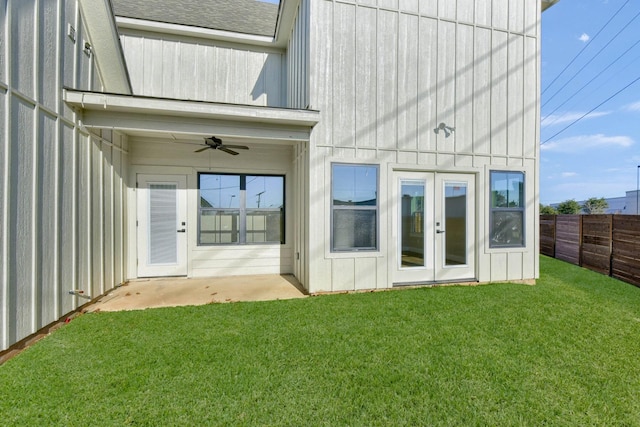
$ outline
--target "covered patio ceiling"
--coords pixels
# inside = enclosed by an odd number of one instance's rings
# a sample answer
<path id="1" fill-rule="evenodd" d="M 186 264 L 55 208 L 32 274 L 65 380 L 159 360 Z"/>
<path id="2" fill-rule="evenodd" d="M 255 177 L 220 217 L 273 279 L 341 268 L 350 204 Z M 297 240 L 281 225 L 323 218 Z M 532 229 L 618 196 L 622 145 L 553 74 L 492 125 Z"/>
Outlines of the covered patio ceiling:
<path id="1" fill-rule="evenodd" d="M 320 115 L 318 111 L 206 102 L 81 91 L 66 89 L 64 93 L 64 101 L 82 114 L 82 124 L 88 128 L 117 130 L 131 136 L 144 137 L 162 137 L 168 139 L 196 140 L 212 135 L 233 139 L 285 141 L 308 141 L 312 127 L 319 121 Z"/>

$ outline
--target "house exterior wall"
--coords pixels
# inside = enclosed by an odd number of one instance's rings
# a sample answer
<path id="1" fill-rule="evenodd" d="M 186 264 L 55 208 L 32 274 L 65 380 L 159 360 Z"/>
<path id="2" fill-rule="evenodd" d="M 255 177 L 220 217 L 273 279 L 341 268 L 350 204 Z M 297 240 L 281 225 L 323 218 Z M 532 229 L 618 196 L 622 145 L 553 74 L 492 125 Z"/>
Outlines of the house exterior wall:
<path id="1" fill-rule="evenodd" d="M 236 156 L 231 156 L 221 151 L 208 150 L 196 154 L 200 141 L 170 142 L 147 137 L 138 137 L 130 140 L 130 159 L 129 218 L 136 218 L 140 213 L 136 211 L 136 175 L 141 174 L 156 175 L 160 174 L 183 175 L 187 177 L 187 228 L 188 277 L 204 277 L 261 274 L 291 274 L 294 270 L 293 250 L 296 239 L 292 220 L 297 216 L 298 204 L 293 192 L 298 180 L 294 166 L 294 147 L 290 144 L 270 144 L 264 141 L 252 142 L 240 140 L 228 143 L 249 145 L 249 149 Z M 279 175 L 285 175 L 285 244 L 234 244 L 198 245 L 198 207 L 200 203 L 198 192 L 198 173 L 225 173 Z M 129 277 L 136 278 L 137 247 L 135 221 L 129 223 Z"/>
<path id="2" fill-rule="evenodd" d="M 286 55 L 287 67 L 287 107 L 294 108 L 303 109 L 308 107 L 309 91 L 309 77 L 308 73 L 309 63 L 309 1 L 303 0 L 299 2 L 296 16 L 289 39 Z"/>
<path id="3" fill-rule="evenodd" d="M 625 199 L 625 209 L 624 214 L 631 214 L 640 215 L 640 210 L 638 209 L 640 205 L 640 201 L 639 199 L 640 195 L 640 191 L 636 190 L 631 191 L 627 191 Z"/>
<path id="4" fill-rule="evenodd" d="M 134 94 L 138 95 L 190 100 L 278 107 L 285 106 L 286 100 L 285 78 L 286 72 L 284 54 L 280 49 L 267 47 L 262 48 L 241 44 L 182 36 L 148 32 L 130 29 L 121 29 L 121 40 Z"/>
<path id="5" fill-rule="evenodd" d="M 97 89 L 98 76 L 91 56 L 83 52 L 84 41 L 88 40 L 76 0 L 2 0 L 0 4 L 0 130 L 0 207 L 3 213 L 0 222 L 0 352 L 86 302 L 68 293 L 77 288 L 94 297 L 124 280 L 123 248 L 123 174 L 126 170 L 126 139 L 113 133 L 91 134 L 79 126 L 77 116 L 62 100 L 62 88 Z M 69 24 L 75 29 L 75 43 L 67 34 Z"/>
<path id="6" fill-rule="evenodd" d="M 536 223 L 538 182 L 539 55 L 540 7 L 538 0 L 449 0 L 431 1 L 405 0 L 307 0 L 309 4 L 310 36 L 310 108 L 322 111 L 322 121 L 313 129 L 309 150 L 309 281 L 310 292 L 350 290 L 391 286 L 390 257 L 394 242 L 389 241 L 392 201 L 392 173 L 397 170 L 469 173 L 476 177 L 476 279 L 481 282 L 534 279 L 538 276 L 538 227 Z M 330 246 L 331 161 L 379 164 L 380 184 L 379 251 L 332 254 Z M 525 248 L 489 249 L 489 176 L 491 169 L 525 172 L 526 211 L 525 216 L 526 244 Z M 448 139 L 433 130 L 442 121 L 456 130 Z"/>

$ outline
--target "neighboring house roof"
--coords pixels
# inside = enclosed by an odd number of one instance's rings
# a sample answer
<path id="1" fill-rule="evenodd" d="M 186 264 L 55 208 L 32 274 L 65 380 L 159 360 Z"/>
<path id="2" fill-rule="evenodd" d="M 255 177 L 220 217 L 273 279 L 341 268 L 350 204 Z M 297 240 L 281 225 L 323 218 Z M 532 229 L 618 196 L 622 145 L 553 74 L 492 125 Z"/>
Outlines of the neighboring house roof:
<path id="1" fill-rule="evenodd" d="M 278 11 L 278 5 L 257 0 L 111 0 L 115 15 L 121 17 L 132 18 L 220 30 L 274 37 Z"/>
<path id="2" fill-rule="evenodd" d="M 543 11 L 544 11 L 555 4 L 561 0 L 541 0 L 542 10 Z"/>

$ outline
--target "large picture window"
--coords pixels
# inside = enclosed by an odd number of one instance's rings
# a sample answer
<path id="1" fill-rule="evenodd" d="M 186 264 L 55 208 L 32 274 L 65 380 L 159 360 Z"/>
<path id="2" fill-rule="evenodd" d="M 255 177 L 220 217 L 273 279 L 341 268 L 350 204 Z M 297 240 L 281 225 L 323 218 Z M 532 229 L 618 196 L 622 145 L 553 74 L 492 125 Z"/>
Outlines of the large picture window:
<path id="1" fill-rule="evenodd" d="M 331 231 L 332 251 L 378 250 L 378 166 L 372 165 L 332 164 L 332 174 Z"/>
<path id="2" fill-rule="evenodd" d="M 284 215 L 284 176 L 232 174 L 217 174 L 201 173 L 199 177 L 199 216 L 198 245 L 229 244 L 284 243 L 285 220 Z"/>
<path id="3" fill-rule="evenodd" d="M 525 176 L 523 172 L 497 171 L 491 171 L 490 183 L 491 187 L 490 222 L 490 247 L 494 248 L 505 247 L 523 247 L 525 244 L 524 236 L 525 196 L 524 192 Z"/>

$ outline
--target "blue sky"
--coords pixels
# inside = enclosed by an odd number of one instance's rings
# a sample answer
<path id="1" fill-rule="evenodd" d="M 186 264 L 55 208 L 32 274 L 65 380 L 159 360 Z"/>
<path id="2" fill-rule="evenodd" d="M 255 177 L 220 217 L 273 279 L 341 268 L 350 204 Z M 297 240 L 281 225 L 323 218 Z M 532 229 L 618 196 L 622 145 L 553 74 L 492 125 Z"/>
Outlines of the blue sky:
<path id="1" fill-rule="evenodd" d="M 542 97 L 540 201 L 543 205 L 573 199 L 580 201 L 593 197 L 623 197 L 626 191 L 636 190 L 637 167 L 640 163 L 640 79 L 588 115 L 592 109 L 640 77 L 640 0 L 562 0 L 542 14 Z M 555 135 L 585 113 L 585 117 L 563 132 Z M 582 50 L 581 54 L 569 65 L 572 60 Z M 622 9 L 614 18 L 614 14 L 624 5 Z M 567 70 L 560 74 L 568 64 Z"/>

